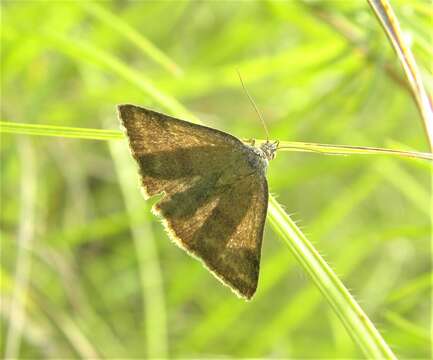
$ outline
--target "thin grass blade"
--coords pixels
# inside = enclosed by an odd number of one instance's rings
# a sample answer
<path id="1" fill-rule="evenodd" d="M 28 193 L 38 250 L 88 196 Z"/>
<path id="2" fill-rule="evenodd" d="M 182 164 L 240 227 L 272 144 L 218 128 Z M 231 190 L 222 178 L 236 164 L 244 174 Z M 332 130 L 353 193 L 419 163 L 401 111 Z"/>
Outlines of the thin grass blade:
<path id="1" fill-rule="evenodd" d="M 406 43 L 397 18 L 388 0 L 367 0 L 386 33 L 401 63 L 416 100 L 417 105 L 422 117 L 424 126 L 430 147 L 433 151 L 433 110 L 427 93 L 424 87 L 421 76 L 414 57 L 409 47 Z"/>
<path id="2" fill-rule="evenodd" d="M 120 140 L 124 138 L 124 134 L 120 131 L 116 130 L 108 130 L 59 126 L 9 122 L 7 121 L 0 121 L 0 132 L 7 133 L 42 136 L 52 136 L 70 138 L 94 140 Z M 331 155 L 385 155 L 410 158 L 429 160 L 433 160 L 433 154 L 429 153 L 410 151 L 397 150 L 374 147 L 339 145 L 297 142 L 281 141 L 278 150 L 285 151 L 310 152 Z M 250 140 L 244 140 L 245 143 L 250 143 Z M 263 142 L 266 140 L 258 140 L 258 142 Z"/>
<path id="3" fill-rule="evenodd" d="M 177 77 L 181 76 L 183 73 L 182 69 L 170 58 L 150 41 L 118 16 L 115 15 L 96 2 L 79 2 L 78 4 L 100 21 L 112 28 L 137 47 L 140 51 L 173 75 Z"/>
<path id="4" fill-rule="evenodd" d="M 349 333 L 365 354 L 367 358 L 382 359 L 397 359 L 378 331 L 346 288 L 297 226 L 285 212 L 275 199 L 274 197 L 270 196 L 269 201 L 269 219 L 272 226 L 289 248 L 294 256 L 304 269 L 310 276 L 315 284 L 322 293 L 344 325 Z"/>

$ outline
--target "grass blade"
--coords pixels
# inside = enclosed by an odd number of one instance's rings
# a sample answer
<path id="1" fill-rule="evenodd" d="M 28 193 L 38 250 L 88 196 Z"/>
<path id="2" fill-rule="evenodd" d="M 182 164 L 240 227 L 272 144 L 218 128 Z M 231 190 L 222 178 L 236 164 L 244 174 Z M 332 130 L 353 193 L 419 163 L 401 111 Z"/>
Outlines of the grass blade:
<path id="1" fill-rule="evenodd" d="M 384 359 L 395 359 L 395 356 L 378 331 L 342 283 L 301 231 L 272 196 L 269 197 L 269 220 L 274 229 L 289 248 L 297 260 L 303 268 L 310 276 L 315 284 L 320 290 L 344 325 L 348 332 L 363 351 L 367 358 Z"/>
<path id="2" fill-rule="evenodd" d="M 47 40 L 52 42 L 59 50 L 64 52 L 68 55 L 81 61 L 90 61 L 96 63 L 102 67 L 110 70 L 135 86 L 166 109 L 173 110 L 181 116 L 194 121 L 193 115 L 181 104 L 176 100 L 161 91 L 148 79 L 140 73 L 132 69 L 118 58 L 111 54 L 93 46 L 88 42 L 75 40 L 53 33 L 47 34 Z"/>
<path id="3" fill-rule="evenodd" d="M 414 57 L 410 49 L 406 44 L 397 18 L 394 13 L 390 4 L 387 0 L 367 0 L 385 31 L 401 63 L 416 100 L 417 105 L 422 117 L 424 126 L 426 132 L 430 147 L 433 151 L 433 112 L 432 107 L 425 89 Z"/>
<path id="4" fill-rule="evenodd" d="M 99 140 L 104 140 L 123 139 L 124 137 L 123 132 L 116 130 L 108 130 L 84 128 L 79 128 L 62 126 L 48 125 L 34 124 L 0 121 L 0 132 L 28 135 L 43 136 L 49 136 L 80 139 Z"/>
<path id="5" fill-rule="evenodd" d="M 36 160 L 31 144 L 28 139 L 24 139 L 21 143 L 20 149 L 21 171 L 21 179 L 20 200 L 21 206 L 20 223 L 17 236 L 17 246 L 18 248 L 14 281 L 14 285 L 11 304 L 9 326 L 6 339 L 5 358 L 19 358 L 22 333 L 26 320 L 24 299 L 27 291 L 31 269 L 31 259 L 29 249 L 31 249 L 34 237 L 35 225 L 35 217 L 36 195 L 37 186 L 36 181 L 37 177 L 36 172 Z"/>
<path id="6" fill-rule="evenodd" d="M 173 75 L 178 77 L 182 75 L 183 73 L 182 69 L 151 42 L 119 17 L 114 15 L 96 2 L 81 2 L 80 5 L 91 14 L 99 20 L 115 30 L 135 45 L 146 55 Z"/>
<path id="7" fill-rule="evenodd" d="M 119 140 L 124 138 L 123 132 L 116 130 L 112 130 L 92 129 L 47 125 L 8 122 L 6 121 L 0 121 L 0 132 L 8 133 L 43 136 L 52 136 L 81 139 L 96 140 Z M 278 150 L 287 151 L 310 152 L 331 155 L 385 155 L 420 159 L 429 160 L 433 160 L 433 154 L 429 153 L 388 149 L 383 148 L 359 146 L 337 145 L 315 143 L 297 142 L 281 141 Z M 264 140 L 257 140 L 257 142 L 264 142 Z M 249 143 L 250 139 L 243 142 Z"/>
<path id="8" fill-rule="evenodd" d="M 429 153 L 418 152 L 397 150 L 374 147 L 341 145 L 323 144 L 314 143 L 292 142 L 282 141 L 284 142 L 280 142 L 279 150 L 296 151 L 317 152 L 322 154 L 333 155 L 386 155 L 402 157 L 415 158 L 427 160 L 433 160 L 433 154 Z"/>
<path id="9" fill-rule="evenodd" d="M 143 210 L 143 200 L 137 194 L 139 183 L 133 167 L 127 165 L 133 165 L 127 160 L 130 160 L 126 151 L 128 147 L 122 143 L 118 142 L 109 142 L 110 149 L 116 168 L 126 207 L 130 222 L 130 226 L 138 261 L 139 275 L 141 281 L 143 308 L 143 317 L 142 321 L 144 325 L 143 334 L 146 337 L 147 353 L 148 358 L 167 358 L 168 349 L 165 300 L 163 288 L 162 284 L 163 282 L 159 261 L 158 253 L 153 232 L 146 214 L 150 213 L 150 208 Z"/>

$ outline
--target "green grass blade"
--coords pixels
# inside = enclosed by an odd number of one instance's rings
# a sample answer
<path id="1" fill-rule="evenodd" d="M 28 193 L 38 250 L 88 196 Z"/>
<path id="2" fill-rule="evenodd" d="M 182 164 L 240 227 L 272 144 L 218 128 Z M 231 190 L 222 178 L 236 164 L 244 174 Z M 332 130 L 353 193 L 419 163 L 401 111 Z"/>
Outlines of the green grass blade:
<path id="1" fill-rule="evenodd" d="M 95 140 L 104 140 L 123 139 L 124 137 L 123 132 L 116 130 L 107 130 L 84 128 L 68 127 L 64 126 L 46 125 L 0 121 L 0 132 L 7 133 L 41 136 L 49 136 L 69 138 Z"/>
<path id="2" fill-rule="evenodd" d="M 23 140 L 20 147 L 21 173 L 20 199 L 21 205 L 20 223 L 17 236 L 17 242 L 18 252 L 16 261 L 14 281 L 14 286 L 10 311 L 10 318 L 6 341 L 5 358 L 19 358 L 22 334 L 26 322 L 25 305 L 24 301 L 29 285 L 31 270 L 31 259 L 29 250 L 32 248 L 35 234 L 35 226 L 37 179 L 36 168 L 37 160 L 34 154 L 31 144 L 28 140 Z"/>
<path id="3" fill-rule="evenodd" d="M 118 16 L 115 15 L 96 2 L 81 2 L 78 4 L 99 20 L 115 30 L 122 35 L 139 49 L 140 49 L 142 53 L 146 55 L 165 69 L 175 76 L 179 76 L 183 74 L 182 69 L 173 61 L 168 57 L 157 47 L 150 41 Z"/>
<path id="4" fill-rule="evenodd" d="M 285 308 L 268 321 L 263 327 L 260 332 L 249 336 L 246 348 L 250 349 L 254 349 L 253 353 L 265 354 L 268 346 L 274 341 L 278 341 L 278 339 L 283 337 L 288 331 L 301 327 L 303 322 L 308 322 L 308 319 L 312 317 L 322 303 L 322 297 L 313 284 L 308 284 L 297 292 L 285 306 Z M 347 276 L 354 271 L 361 261 L 365 260 L 369 253 L 368 247 L 363 246 L 364 244 L 360 242 L 353 242 L 347 246 L 341 254 L 336 262 L 343 265 L 339 270 Z M 352 255 L 348 258 L 348 254 Z"/>
<path id="5" fill-rule="evenodd" d="M 130 158 L 125 150 L 129 147 L 126 144 L 118 142 L 109 142 L 111 154 L 114 160 L 127 211 L 129 217 L 131 232 L 133 237 L 138 263 L 142 292 L 143 309 L 144 309 L 142 322 L 144 326 L 142 335 L 146 337 L 147 353 L 149 358 L 166 358 L 168 353 L 168 347 L 165 300 L 163 288 L 163 282 L 156 242 L 149 219 L 150 215 L 150 207 L 144 203 L 142 198 L 137 196 L 139 184 L 136 173 Z"/>
<path id="6" fill-rule="evenodd" d="M 430 145 L 430 149 L 433 150 L 433 110 L 428 96 L 423 84 L 421 76 L 414 57 L 410 49 L 406 44 L 397 18 L 388 0 L 367 0 L 385 31 L 401 63 L 416 100 L 417 105 L 422 117 L 427 137 Z"/>
<path id="7" fill-rule="evenodd" d="M 391 304 L 400 301 L 404 301 L 404 299 L 409 297 L 414 296 L 418 293 L 422 293 L 423 291 L 427 291 L 433 287 L 432 279 L 432 275 L 430 272 L 419 277 L 398 289 L 397 289 L 390 294 L 387 301 Z"/>
<path id="8" fill-rule="evenodd" d="M 395 359 L 395 356 L 378 331 L 351 295 L 331 269 L 297 226 L 285 212 L 275 199 L 271 196 L 269 200 L 269 220 L 272 226 L 289 248 L 294 256 L 304 269 L 310 276 L 315 284 L 320 290 L 344 325 L 349 333 L 362 350 L 367 358 L 384 359 Z"/>
<path id="9" fill-rule="evenodd" d="M 423 346 L 427 347 L 430 343 L 431 338 L 428 330 L 421 327 L 404 318 L 400 315 L 391 311 L 385 313 L 385 318 L 390 322 L 394 324 L 394 326 L 400 330 L 402 334 L 410 335 L 414 337 L 420 341 Z"/>
<path id="10" fill-rule="evenodd" d="M 385 155 L 401 157 L 415 158 L 429 160 L 433 160 L 433 154 L 420 152 L 397 150 L 374 147 L 341 145 L 323 144 L 312 143 L 294 142 L 281 141 L 278 150 L 315 152 L 323 154 L 332 155 Z"/>
<path id="11" fill-rule="evenodd" d="M 196 118 L 180 103 L 160 90 L 148 79 L 139 72 L 134 70 L 118 58 L 113 55 L 93 46 L 89 43 L 84 41 L 72 40 L 71 39 L 54 33 L 47 34 L 47 40 L 51 41 L 58 49 L 64 52 L 68 55 L 81 61 L 91 61 L 102 67 L 110 70 L 129 82 L 138 88 L 162 106 L 176 114 L 192 121 Z"/>
<path id="12" fill-rule="evenodd" d="M 52 136 L 81 139 L 98 140 L 119 140 L 124 138 L 122 131 L 112 130 L 90 129 L 49 125 L 45 125 L 21 123 L 17 123 L 5 121 L 0 121 L 0 132 L 31 135 L 46 136 Z M 279 150 L 284 151 L 310 152 L 331 155 L 383 155 L 412 158 L 428 160 L 433 160 L 433 155 L 429 153 L 388 149 L 371 147 L 311 143 L 297 142 L 281 141 Z M 244 141 L 249 144 L 249 139 Z M 260 143 L 264 140 L 256 140 Z"/>
<path id="13" fill-rule="evenodd" d="M 430 215 L 429 202 L 429 191 L 421 186 L 413 175 L 395 163 L 390 161 L 383 161 L 376 165 L 376 171 L 382 174 L 382 177 L 399 190 L 403 194 L 412 201 L 416 208 L 421 212 L 426 214 L 426 219 Z"/>

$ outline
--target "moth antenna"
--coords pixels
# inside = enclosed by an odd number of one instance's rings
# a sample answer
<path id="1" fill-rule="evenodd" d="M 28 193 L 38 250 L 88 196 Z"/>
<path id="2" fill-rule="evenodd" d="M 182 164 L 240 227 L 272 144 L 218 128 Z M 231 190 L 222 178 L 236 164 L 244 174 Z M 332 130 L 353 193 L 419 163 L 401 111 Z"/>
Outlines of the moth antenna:
<path id="1" fill-rule="evenodd" d="M 237 72 L 241 83 L 244 90 L 252 105 L 260 120 L 261 121 L 266 133 L 267 142 L 269 142 L 269 133 L 265 122 L 258 108 L 253 99 L 249 93 L 244 83 L 240 73 L 239 70 L 236 69 Z"/>

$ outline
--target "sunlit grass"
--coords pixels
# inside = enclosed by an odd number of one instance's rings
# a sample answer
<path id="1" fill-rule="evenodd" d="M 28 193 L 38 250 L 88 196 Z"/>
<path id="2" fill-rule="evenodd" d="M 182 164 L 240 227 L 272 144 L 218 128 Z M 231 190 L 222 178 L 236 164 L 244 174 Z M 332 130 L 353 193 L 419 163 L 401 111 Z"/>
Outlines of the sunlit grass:
<path id="1" fill-rule="evenodd" d="M 23 309 L 25 324 L 18 332 L 9 331 L 12 320 L 8 307 L 1 308 L 3 332 L 22 344 L 12 351 L 24 357 L 44 358 L 67 357 L 215 357 L 342 358 L 391 356 L 389 346 L 402 358 L 429 358 L 428 320 L 425 315 L 431 284 L 429 280 L 430 185 L 429 170 L 431 158 L 426 145 L 422 123 L 390 46 L 366 2 L 331 2 L 183 3 L 151 2 L 77 4 L 9 1 L 2 4 L 2 112 L 1 116 L 2 238 L 2 295 L 9 305 L 19 282 L 16 259 L 21 250 L 14 240 L 27 221 L 21 214 L 25 204 L 18 184 L 25 178 L 26 160 L 18 154 L 20 135 L 32 135 L 37 181 L 35 213 L 37 221 L 32 250 L 24 253 L 32 268 Z M 245 139 L 265 137 L 237 79 L 236 69 L 240 69 L 270 128 L 270 137 L 281 141 L 282 149 L 269 168 L 269 185 L 285 212 L 272 199 L 268 222 L 276 232 L 266 230 L 260 282 L 255 300 L 247 304 L 236 298 L 195 262 L 173 247 L 138 192 L 136 173 L 128 171 L 131 164 L 122 134 L 118 129 L 115 104 L 136 103 L 191 121 L 200 121 Z M 396 2 L 396 14 L 404 14 L 402 24 L 413 36 L 413 52 L 422 71 L 427 67 L 428 52 L 423 42 L 428 26 L 424 2 Z M 295 257 L 275 239 L 285 239 Z M 297 250 L 295 245 L 308 244 L 310 253 Z M 316 264 L 307 257 L 321 252 Z M 342 153 L 348 156 L 323 156 Z"/>

